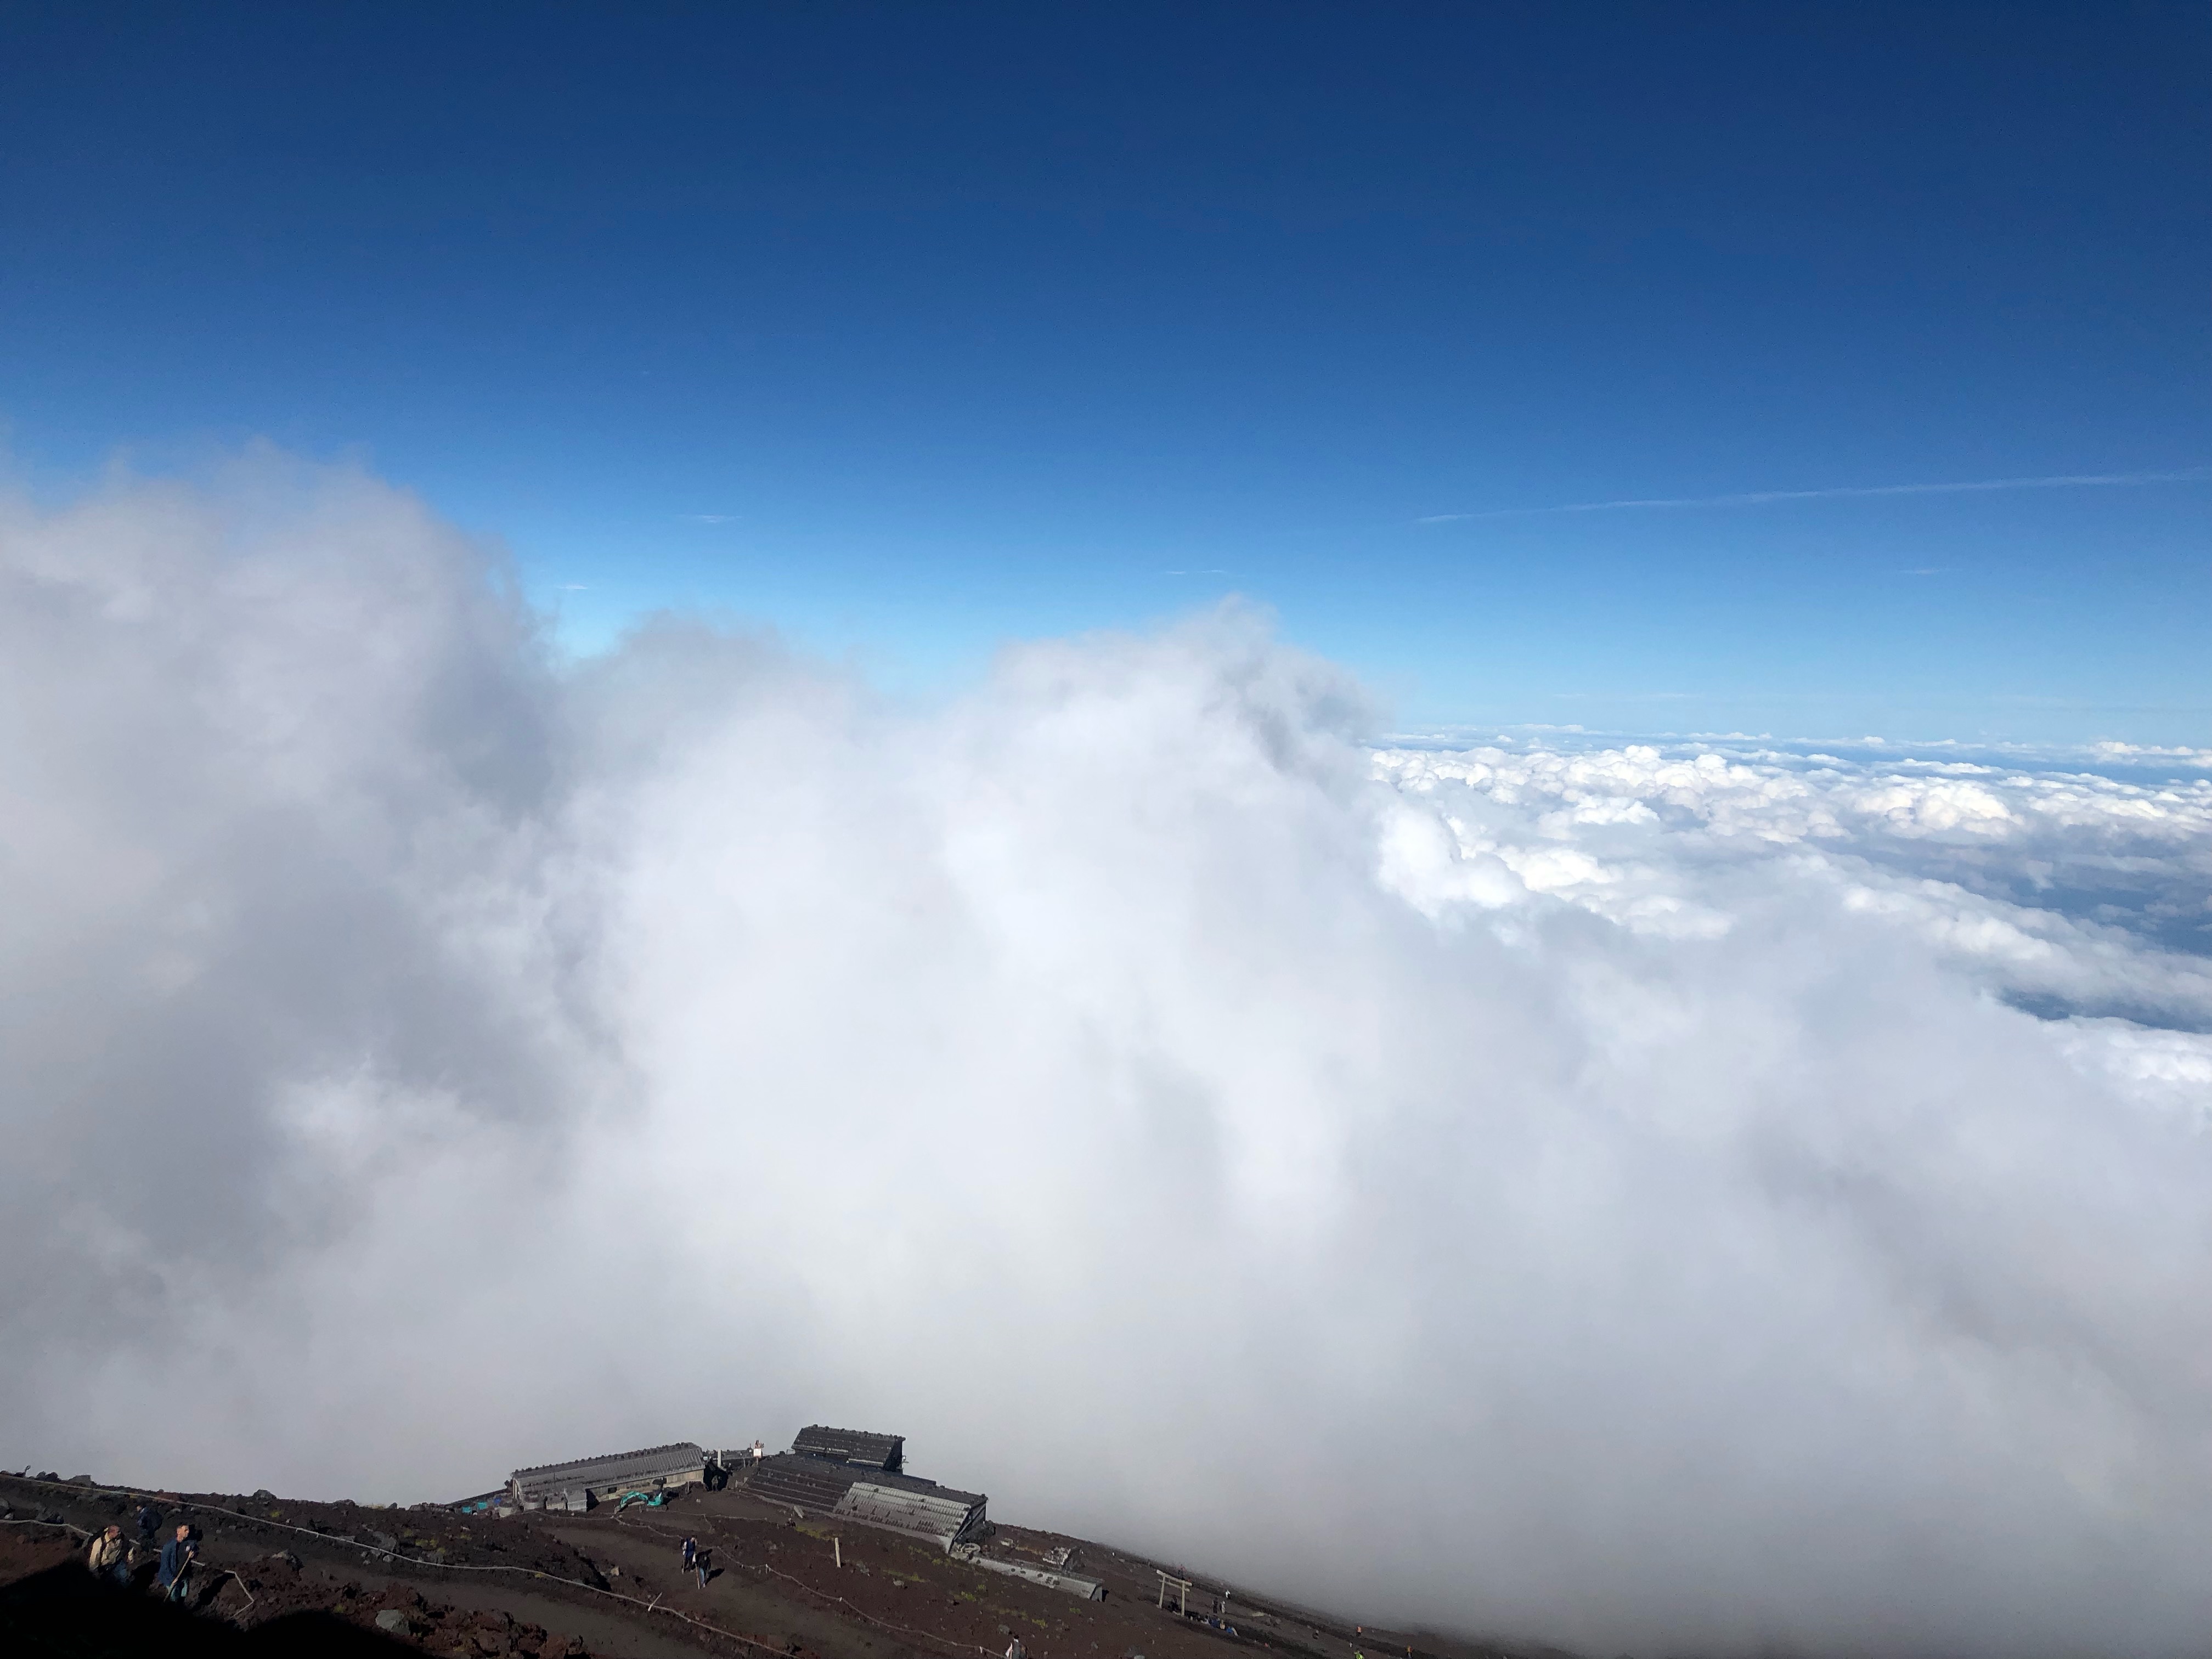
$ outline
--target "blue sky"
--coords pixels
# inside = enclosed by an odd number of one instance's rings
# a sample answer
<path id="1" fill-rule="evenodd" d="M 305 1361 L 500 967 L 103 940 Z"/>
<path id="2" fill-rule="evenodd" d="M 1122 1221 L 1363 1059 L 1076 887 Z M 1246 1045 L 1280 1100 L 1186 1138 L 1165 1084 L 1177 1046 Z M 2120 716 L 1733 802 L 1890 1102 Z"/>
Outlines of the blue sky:
<path id="1" fill-rule="evenodd" d="M 514 550 L 530 586 L 586 650 L 655 605 L 704 606 L 859 660 L 895 687 L 956 684 L 1005 638 L 1146 623 L 1237 592 L 1276 610 L 1285 635 L 1358 669 L 1404 727 L 1536 722 L 1629 730 L 2212 742 L 2212 321 L 2203 300 L 2212 240 L 2212 24 L 2197 6 L 1159 6 L 6 8 L 0 21 L 0 409 L 18 472 L 62 492 L 120 450 L 157 471 L 261 437 L 314 457 L 356 457 Z M 1552 511 L 1586 504 L 2087 476 L 2130 482 Z"/>

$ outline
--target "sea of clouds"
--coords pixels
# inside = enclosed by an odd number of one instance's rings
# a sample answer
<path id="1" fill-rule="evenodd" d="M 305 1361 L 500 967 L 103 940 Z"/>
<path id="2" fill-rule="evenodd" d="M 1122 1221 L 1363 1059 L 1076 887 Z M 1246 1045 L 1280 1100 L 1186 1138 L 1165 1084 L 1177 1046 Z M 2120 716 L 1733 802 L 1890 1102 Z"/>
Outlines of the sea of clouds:
<path id="1" fill-rule="evenodd" d="M 2202 1655 L 2212 1629 L 2212 751 L 2027 750 L 1502 733 L 1390 742 L 1359 685 L 1233 609 L 1159 630 L 1012 646 L 982 684 L 931 707 L 900 704 L 765 637 L 671 617 L 591 660 L 564 659 L 497 556 L 371 477 L 254 454 L 197 483 L 118 479 L 71 502 L 0 501 L 0 1460 L 118 1479 L 404 1501 L 483 1490 L 513 1466 L 678 1438 L 775 1443 L 810 1419 L 904 1431 L 919 1471 L 990 1492 L 995 1515 L 1109 1537 L 1347 1611 L 1603 1650 Z"/>

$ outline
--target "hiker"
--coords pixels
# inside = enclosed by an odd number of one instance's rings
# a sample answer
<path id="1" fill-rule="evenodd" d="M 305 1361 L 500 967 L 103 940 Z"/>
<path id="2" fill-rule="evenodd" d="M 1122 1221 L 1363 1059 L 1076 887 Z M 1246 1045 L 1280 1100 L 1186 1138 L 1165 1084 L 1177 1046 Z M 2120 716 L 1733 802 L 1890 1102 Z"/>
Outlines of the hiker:
<path id="1" fill-rule="evenodd" d="M 127 1587 L 131 1583 L 137 1551 L 125 1540 L 120 1525 L 109 1524 L 102 1534 L 93 1539 L 88 1550 L 86 1565 L 95 1578 L 109 1578 L 120 1586 Z"/>
<path id="2" fill-rule="evenodd" d="M 681 1553 L 684 1570 L 689 1571 L 694 1569 L 697 1553 L 696 1539 L 687 1535 L 682 1541 Z"/>
<path id="3" fill-rule="evenodd" d="M 701 1549 L 696 1553 L 692 1564 L 696 1572 L 699 1587 L 703 1589 L 707 1587 L 710 1575 L 709 1568 L 711 1551 Z"/>
<path id="4" fill-rule="evenodd" d="M 755 1468 L 757 1471 L 767 1455 L 763 1443 L 757 1437 L 752 1445 L 751 1451 Z"/>
<path id="5" fill-rule="evenodd" d="M 172 1540 L 163 1547 L 160 1557 L 156 1583 L 169 1601 L 183 1601 L 186 1593 L 189 1575 L 196 1553 L 190 1524 L 179 1524 Z"/>
<path id="6" fill-rule="evenodd" d="M 149 1504 L 141 1504 L 136 1515 L 136 1525 L 139 1544 L 151 1548 L 159 1526 L 159 1516 Z"/>
<path id="7" fill-rule="evenodd" d="M 1018 1637 L 1011 1641 L 1005 1656 L 1005 1659 L 1026 1659 L 1025 1650 Z"/>

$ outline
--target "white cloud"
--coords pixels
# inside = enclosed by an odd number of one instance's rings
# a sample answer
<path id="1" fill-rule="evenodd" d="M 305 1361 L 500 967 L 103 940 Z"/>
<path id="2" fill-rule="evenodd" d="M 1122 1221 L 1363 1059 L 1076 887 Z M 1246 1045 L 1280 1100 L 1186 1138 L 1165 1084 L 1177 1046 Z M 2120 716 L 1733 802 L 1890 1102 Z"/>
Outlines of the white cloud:
<path id="1" fill-rule="evenodd" d="M 2142 1021 L 2212 1030 L 2212 778 L 2132 781 L 2066 768 L 1887 759 L 1856 764 L 1819 753 L 1635 744 L 1571 750 L 1488 747 L 1462 751 L 1383 750 L 1377 773 L 1448 826 L 1460 857 L 1501 860 L 1530 890 L 1567 899 L 1632 928 L 1674 930 L 1685 909 L 1711 918 L 1727 913 L 1717 895 L 1741 886 L 1755 870 L 1775 889 L 1887 921 L 1940 950 L 1949 966 L 2015 1002 L 2078 1004 L 2086 1013 L 2125 1010 Z M 1431 910 L 1436 898 L 1414 881 L 1398 889 Z"/>
<path id="2" fill-rule="evenodd" d="M 2201 1540 L 2212 1520 L 2206 916 L 2212 797 L 2204 783 L 1975 757 L 1846 759 L 1741 742 L 1370 750 L 1359 689 L 1233 611 L 1161 634 L 1026 645 L 970 697 L 919 714 L 763 644 L 672 623 L 563 673 L 496 562 L 374 481 L 261 459 L 204 489 L 125 484 L 61 513 L 0 515 L 0 854 L 3 1316 L 0 1457 L 183 1480 L 407 1498 L 480 1487 L 514 1463 L 672 1435 L 770 1438 L 817 1413 L 903 1430 L 927 1472 L 985 1485 L 1000 1510 L 1146 1543 L 1314 1600 L 1616 1650 L 2202 1651 Z"/>
<path id="3" fill-rule="evenodd" d="M 1973 481 L 1755 491 L 1688 498 L 1633 498 L 1551 506 L 1428 514 L 1413 521 L 1423 525 L 1502 517 L 1662 508 L 1668 509 L 1750 506 L 1829 499 L 1984 493 L 2091 487 L 2135 487 L 2157 483 L 2203 482 L 2212 476 L 2212 470 L 2195 468 L 2175 471 L 2149 471 L 2113 474 L 2068 474 Z M 1902 572 L 1911 575 L 1939 574 L 1930 568 Z"/>

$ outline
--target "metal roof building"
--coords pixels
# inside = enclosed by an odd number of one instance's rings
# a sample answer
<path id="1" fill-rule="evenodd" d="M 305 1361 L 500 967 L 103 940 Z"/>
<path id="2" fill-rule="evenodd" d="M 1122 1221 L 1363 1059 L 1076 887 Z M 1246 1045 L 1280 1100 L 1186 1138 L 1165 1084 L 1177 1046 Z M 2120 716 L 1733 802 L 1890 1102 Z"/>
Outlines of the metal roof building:
<path id="1" fill-rule="evenodd" d="M 986 1531 L 986 1498 L 902 1477 L 878 1475 L 854 1482 L 831 1513 L 876 1526 L 888 1527 L 933 1540 L 947 1550 Z"/>
<path id="2" fill-rule="evenodd" d="M 868 1431 L 832 1428 L 817 1425 L 802 1429 L 795 1438 L 790 1449 L 795 1454 L 896 1474 L 902 1472 L 903 1455 L 903 1437 Z"/>
<path id="3" fill-rule="evenodd" d="M 754 1496 L 775 1503 L 799 1507 L 810 1514 L 826 1514 L 867 1471 L 791 1453 L 770 1455 L 753 1468 L 745 1486 Z"/>
<path id="4" fill-rule="evenodd" d="M 567 1462 L 516 1469 L 510 1476 L 507 1490 L 517 1506 L 525 1509 L 582 1509 L 592 1499 L 629 1491 L 666 1489 L 702 1480 L 706 1458 L 703 1449 L 694 1443 L 674 1443 L 666 1445 Z"/>
<path id="5" fill-rule="evenodd" d="M 793 1452 L 768 1457 L 753 1471 L 746 1486 L 754 1497 L 799 1508 L 810 1515 L 835 1515 L 928 1538 L 948 1548 L 985 1532 L 987 1497 L 943 1486 L 929 1480 Z"/>

